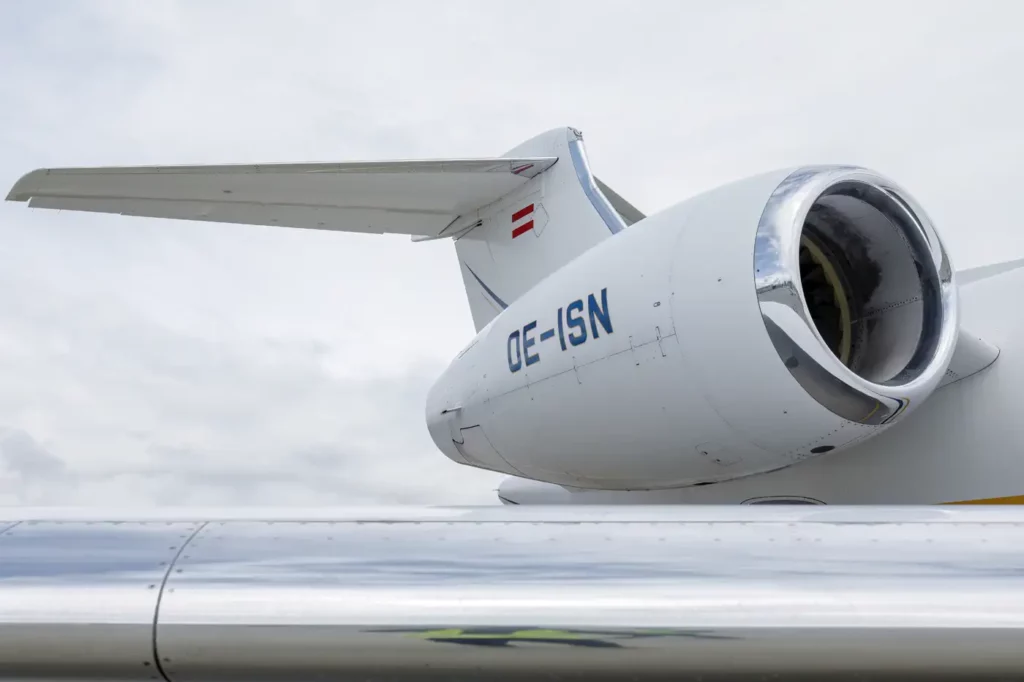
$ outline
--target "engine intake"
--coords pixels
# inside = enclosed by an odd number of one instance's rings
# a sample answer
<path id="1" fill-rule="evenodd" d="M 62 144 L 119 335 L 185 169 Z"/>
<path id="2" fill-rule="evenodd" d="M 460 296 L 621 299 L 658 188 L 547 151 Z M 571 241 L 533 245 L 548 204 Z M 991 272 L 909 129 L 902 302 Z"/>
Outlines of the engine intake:
<path id="1" fill-rule="evenodd" d="M 952 267 L 934 226 L 910 195 L 889 180 L 864 168 L 830 166 L 800 169 L 788 176 L 772 195 L 758 223 L 754 258 L 755 284 L 763 321 L 777 352 L 797 382 L 822 405 L 842 418 L 865 424 L 889 424 L 937 388 L 953 356 L 959 323 L 957 299 Z"/>

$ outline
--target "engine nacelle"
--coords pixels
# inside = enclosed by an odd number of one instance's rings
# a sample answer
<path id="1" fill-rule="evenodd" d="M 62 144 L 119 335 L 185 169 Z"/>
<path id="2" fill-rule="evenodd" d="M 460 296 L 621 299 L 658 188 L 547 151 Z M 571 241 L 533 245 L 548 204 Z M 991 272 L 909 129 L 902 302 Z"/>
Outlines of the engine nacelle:
<path id="1" fill-rule="evenodd" d="M 830 166 L 782 170 L 742 180 L 679 203 L 604 241 L 538 284 L 484 328 L 435 384 L 428 399 L 427 422 L 434 442 L 453 461 L 533 479 L 587 488 L 656 489 L 708 483 L 773 470 L 868 439 L 906 416 L 937 388 L 954 354 L 959 323 L 956 286 L 947 254 L 931 222 L 909 194 L 876 173 L 859 168 Z"/>

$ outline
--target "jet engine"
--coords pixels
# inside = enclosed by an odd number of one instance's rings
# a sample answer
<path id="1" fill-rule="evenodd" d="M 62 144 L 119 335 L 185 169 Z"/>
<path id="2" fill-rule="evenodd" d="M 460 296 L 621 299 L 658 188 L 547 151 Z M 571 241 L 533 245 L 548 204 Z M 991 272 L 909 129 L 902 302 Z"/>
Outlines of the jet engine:
<path id="1" fill-rule="evenodd" d="M 885 425 L 928 396 L 946 370 L 953 355 L 958 324 L 952 268 L 932 223 L 910 195 L 882 176 L 856 168 L 807 168 L 791 174 L 773 193 L 758 223 L 754 249 L 754 282 L 765 327 L 782 362 L 805 391 L 833 413 L 858 424 Z"/>
<path id="2" fill-rule="evenodd" d="M 936 390 L 954 354 L 959 325 L 954 273 L 935 226 L 910 194 L 881 174 L 857 167 L 825 166 L 781 170 L 738 181 L 681 202 L 603 241 L 539 283 L 486 326 L 432 388 L 427 407 L 428 427 L 437 446 L 457 462 L 558 484 L 601 489 L 654 489 L 706 484 L 777 469 L 864 441 L 908 416 Z"/>

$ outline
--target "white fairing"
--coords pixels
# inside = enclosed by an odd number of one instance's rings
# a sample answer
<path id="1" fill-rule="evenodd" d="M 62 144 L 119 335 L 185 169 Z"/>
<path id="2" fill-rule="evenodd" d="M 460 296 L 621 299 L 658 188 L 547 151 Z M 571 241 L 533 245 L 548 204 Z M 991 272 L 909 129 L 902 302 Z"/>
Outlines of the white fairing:
<path id="1" fill-rule="evenodd" d="M 793 306 L 791 319 L 775 314 L 759 291 L 773 290 L 758 278 L 754 239 L 763 235 L 765 208 L 797 179 L 819 181 L 823 173 L 838 172 L 838 182 L 850 182 L 848 171 L 872 186 L 891 187 L 881 178 L 864 170 L 834 169 L 786 169 L 736 182 L 681 203 L 599 243 L 530 290 L 484 328 L 430 391 L 426 417 L 434 443 L 454 461 L 551 483 L 599 489 L 658 489 L 721 481 L 778 469 L 873 436 L 902 418 L 931 394 L 944 376 L 954 352 L 958 321 L 952 272 L 938 238 L 909 198 L 894 194 L 913 219 L 925 226 L 920 249 L 896 265 L 915 269 L 909 274 L 886 265 L 892 249 L 874 254 L 869 261 L 880 268 L 883 280 L 904 282 L 890 291 L 911 292 L 910 300 L 877 302 L 876 287 L 858 302 L 856 286 L 847 291 L 845 337 L 853 356 L 873 353 L 880 343 L 867 332 L 886 327 L 871 321 L 863 335 L 857 335 L 858 311 L 872 320 L 906 302 L 912 309 L 904 320 L 918 321 L 901 341 L 911 352 L 866 376 L 847 351 L 843 361 L 825 345 L 806 307 Z M 768 335 L 766 318 L 776 320 L 800 350 L 801 369 L 810 356 L 827 375 L 826 389 L 842 392 L 838 404 L 794 368 L 785 343 Z M 791 211 L 794 266 L 809 205 Z M 779 280 L 802 300 L 800 269 Z M 847 408 L 868 399 L 876 401 L 854 416 Z M 812 188 L 822 194 L 832 185 L 826 183 Z M 855 233 L 863 224 L 844 225 Z"/>

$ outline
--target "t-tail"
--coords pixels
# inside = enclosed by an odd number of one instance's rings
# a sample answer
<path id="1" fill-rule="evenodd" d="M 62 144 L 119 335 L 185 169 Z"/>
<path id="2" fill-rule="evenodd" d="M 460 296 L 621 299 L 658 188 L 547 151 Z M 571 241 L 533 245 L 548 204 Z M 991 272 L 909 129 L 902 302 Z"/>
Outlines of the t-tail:
<path id="1" fill-rule="evenodd" d="M 592 175 L 580 132 L 566 126 L 536 136 L 500 157 L 397 161 L 189 166 L 145 166 L 39 169 L 19 179 L 7 199 L 28 202 L 32 207 L 202 221 L 370 233 L 413 235 L 414 240 L 454 239 L 474 322 L 478 331 L 507 306 L 545 277 L 588 249 L 645 216 Z"/>

